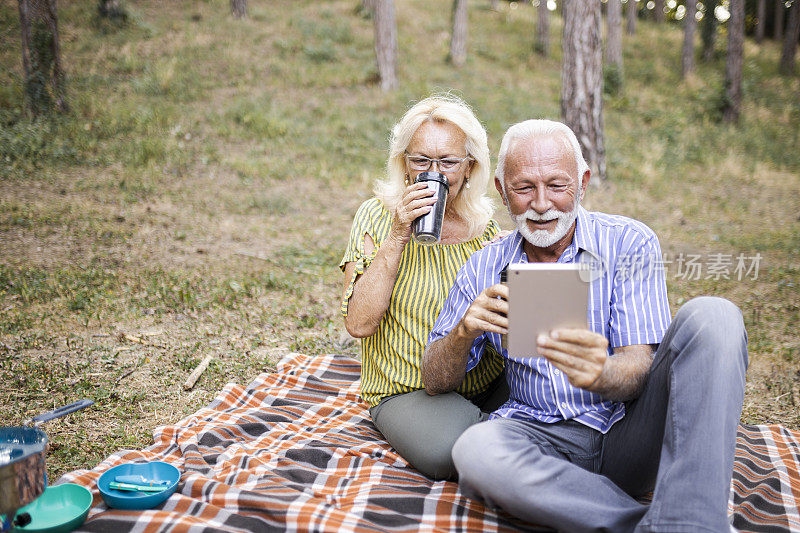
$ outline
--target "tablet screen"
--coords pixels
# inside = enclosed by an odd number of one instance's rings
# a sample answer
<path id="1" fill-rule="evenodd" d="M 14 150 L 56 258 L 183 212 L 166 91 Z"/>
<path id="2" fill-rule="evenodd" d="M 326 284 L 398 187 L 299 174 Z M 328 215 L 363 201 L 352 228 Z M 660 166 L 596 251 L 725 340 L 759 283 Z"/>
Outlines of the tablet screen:
<path id="1" fill-rule="evenodd" d="M 587 328 L 587 311 L 589 284 L 586 280 L 586 265 L 575 263 L 520 263 L 508 265 L 507 281 L 509 288 L 509 303 L 508 354 L 513 357 L 537 357 L 536 340 L 539 333 L 547 333 L 556 328 Z"/>

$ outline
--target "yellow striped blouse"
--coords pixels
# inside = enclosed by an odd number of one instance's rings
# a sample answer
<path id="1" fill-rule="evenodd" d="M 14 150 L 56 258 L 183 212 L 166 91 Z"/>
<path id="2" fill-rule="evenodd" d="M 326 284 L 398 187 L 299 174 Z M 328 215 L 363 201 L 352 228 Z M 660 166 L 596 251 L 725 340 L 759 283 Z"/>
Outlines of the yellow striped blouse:
<path id="1" fill-rule="evenodd" d="M 362 339 L 362 365 L 361 388 L 362 397 L 370 406 L 374 406 L 387 396 L 422 389 L 421 370 L 422 355 L 429 334 L 442 307 L 458 271 L 470 255 L 481 248 L 481 242 L 493 238 L 501 228 L 492 219 L 482 234 L 468 242 L 455 244 L 421 245 L 412 240 L 406 246 L 402 255 L 397 277 L 388 308 L 382 319 L 377 332 L 373 336 Z M 393 216 L 376 197 L 363 203 L 356 213 L 347 249 L 339 266 L 344 270 L 345 263 L 356 262 L 355 275 L 362 274 L 371 263 L 382 242 L 388 237 Z M 502 370 L 504 361 L 496 354 L 489 354 L 482 358 L 478 366 L 468 373 L 457 392 L 469 398 L 483 391 Z M 341 307 L 343 316 L 347 316 L 348 305 L 355 281 L 351 282 L 344 295 Z M 376 250 L 367 257 L 364 252 L 364 234 L 369 235 L 376 244 Z"/>

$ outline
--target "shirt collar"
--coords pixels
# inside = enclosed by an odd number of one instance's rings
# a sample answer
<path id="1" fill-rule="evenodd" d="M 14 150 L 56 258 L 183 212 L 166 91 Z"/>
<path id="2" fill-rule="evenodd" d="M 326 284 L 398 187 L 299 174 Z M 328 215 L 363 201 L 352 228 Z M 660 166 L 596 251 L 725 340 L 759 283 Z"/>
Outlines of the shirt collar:
<path id="1" fill-rule="evenodd" d="M 576 229 L 573 238 L 573 242 L 578 248 L 589 252 L 594 255 L 597 255 L 597 244 L 589 227 L 588 213 L 583 206 L 579 206 L 578 211 Z"/>

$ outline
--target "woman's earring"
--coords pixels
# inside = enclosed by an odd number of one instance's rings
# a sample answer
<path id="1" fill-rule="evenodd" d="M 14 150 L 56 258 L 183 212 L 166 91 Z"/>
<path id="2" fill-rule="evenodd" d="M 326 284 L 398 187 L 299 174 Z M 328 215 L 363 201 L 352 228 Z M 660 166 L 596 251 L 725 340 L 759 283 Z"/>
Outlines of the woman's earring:
<path id="1" fill-rule="evenodd" d="M 409 184 L 409 176 L 410 175 L 406 174 L 404 180 L 405 185 L 408 186 Z"/>
<path id="2" fill-rule="evenodd" d="M 466 189 L 470 189 L 469 178 L 466 179 L 466 183 L 465 185 Z"/>

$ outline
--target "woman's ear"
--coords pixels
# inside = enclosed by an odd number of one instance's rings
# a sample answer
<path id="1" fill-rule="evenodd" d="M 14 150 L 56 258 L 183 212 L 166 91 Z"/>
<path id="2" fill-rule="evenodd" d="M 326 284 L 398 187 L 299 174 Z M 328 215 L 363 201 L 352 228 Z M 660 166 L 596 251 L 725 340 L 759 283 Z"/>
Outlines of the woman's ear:
<path id="1" fill-rule="evenodd" d="M 469 160 L 469 163 L 465 172 L 465 178 L 468 179 L 471 175 L 475 162 L 475 161 L 476 160 L 473 159 Z"/>

